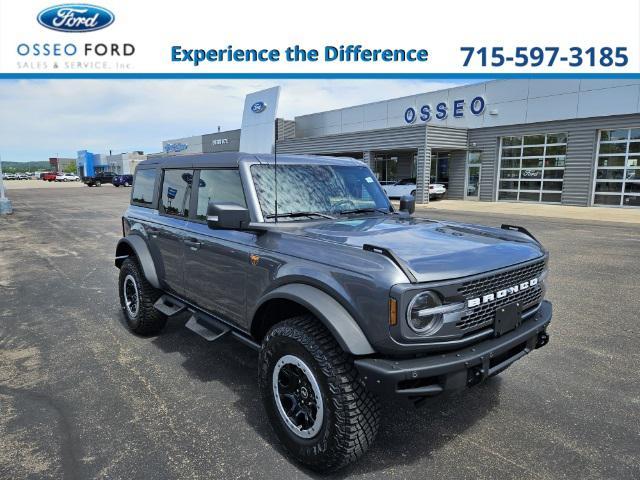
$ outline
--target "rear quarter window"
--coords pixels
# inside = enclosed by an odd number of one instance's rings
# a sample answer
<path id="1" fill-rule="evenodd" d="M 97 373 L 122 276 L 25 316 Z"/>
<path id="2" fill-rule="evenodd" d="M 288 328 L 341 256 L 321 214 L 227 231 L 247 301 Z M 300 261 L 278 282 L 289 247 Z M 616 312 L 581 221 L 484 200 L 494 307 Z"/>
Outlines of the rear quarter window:
<path id="1" fill-rule="evenodd" d="M 153 199 L 156 175 L 156 169 L 143 169 L 136 172 L 134 179 L 134 184 L 131 199 L 131 203 L 141 206 L 151 207 Z"/>

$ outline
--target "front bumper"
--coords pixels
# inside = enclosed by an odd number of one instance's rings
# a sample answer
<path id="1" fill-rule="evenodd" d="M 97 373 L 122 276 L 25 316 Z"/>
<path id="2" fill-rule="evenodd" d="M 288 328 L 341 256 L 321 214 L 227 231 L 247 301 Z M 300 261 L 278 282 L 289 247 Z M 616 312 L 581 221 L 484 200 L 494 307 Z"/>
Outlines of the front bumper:
<path id="1" fill-rule="evenodd" d="M 383 397 L 403 398 L 414 402 L 425 397 L 434 396 L 447 391 L 453 391 L 474 385 L 489 377 L 499 373 L 534 349 L 544 346 L 548 341 L 546 329 L 552 318 L 552 305 L 547 301 L 543 301 L 536 314 L 515 330 L 499 337 L 490 339 L 460 350 L 417 358 L 405 359 L 377 358 L 364 358 L 354 360 L 362 380 L 369 390 Z"/>

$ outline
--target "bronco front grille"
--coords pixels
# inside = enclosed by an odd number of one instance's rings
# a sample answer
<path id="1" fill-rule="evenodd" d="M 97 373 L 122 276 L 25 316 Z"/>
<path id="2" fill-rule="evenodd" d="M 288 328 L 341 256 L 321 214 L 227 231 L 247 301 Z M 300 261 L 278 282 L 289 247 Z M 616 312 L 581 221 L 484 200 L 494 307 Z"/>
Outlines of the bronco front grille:
<path id="1" fill-rule="evenodd" d="M 507 288 L 540 276 L 545 267 L 544 259 L 528 265 L 487 277 L 466 282 L 460 285 L 458 292 L 467 300 L 475 298 Z M 466 332 L 479 329 L 493 324 L 495 317 L 495 312 L 498 307 L 515 302 L 520 302 L 524 310 L 536 305 L 542 301 L 542 285 L 537 285 L 486 304 L 482 304 L 469 310 L 456 324 L 458 328 Z"/>

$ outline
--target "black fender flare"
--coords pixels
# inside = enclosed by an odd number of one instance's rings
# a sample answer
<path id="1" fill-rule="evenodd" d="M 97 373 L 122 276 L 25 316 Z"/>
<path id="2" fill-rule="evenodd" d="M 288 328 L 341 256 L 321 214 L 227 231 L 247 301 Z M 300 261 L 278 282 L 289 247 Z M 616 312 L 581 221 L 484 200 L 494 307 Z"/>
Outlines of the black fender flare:
<path id="1" fill-rule="evenodd" d="M 125 244 L 128 250 L 133 250 L 148 282 L 155 288 L 159 288 L 161 287 L 154 262 L 148 247 L 144 239 L 138 235 L 130 235 L 119 240 L 116 249 L 116 254 L 115 265 L 119 268 L 123 260 L 129 256 L 128 254 L 124 255 L 118 253 L 123 251 Z"/>
<path id="2" fill-rule="evenodd" d="M 256 311 L 266 302 L 273 299 L 284 299 L 293 301 L 303 306 L 315 315 L 331 332 L 343 350 L 354 355 L 367 355 L 376 353 L 355 320 L 343 306 L 334 298 L 318 288 L 303 283 L 291 283 L 279 287 L 271 291 L 261 299 L 255 310 Z"/>

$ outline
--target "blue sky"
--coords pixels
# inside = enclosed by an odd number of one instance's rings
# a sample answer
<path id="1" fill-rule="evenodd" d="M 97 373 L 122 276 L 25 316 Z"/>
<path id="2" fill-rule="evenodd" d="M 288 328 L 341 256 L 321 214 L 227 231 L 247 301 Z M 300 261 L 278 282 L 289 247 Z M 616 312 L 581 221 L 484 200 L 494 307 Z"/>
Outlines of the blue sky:
<path id="1" fill-rule="evenodd" d="M 161 140 L 214 132 L 219 125 L 223 131 L 240 127 L 244 97 L 247 93 L 276 85 L 282 86 L 278 116 L 291 119 L 299 115 L 446 88 L 450 86 L 476 82 L 468 80 L 219 80 L 0 80 L 0 154 L 3 161 L 37 161 L 56 156 L 75 157 L 78 150 L 87 149 L 96 153 L 117 153 L 136 150 L 152 153 L 161 150 Z"/>

